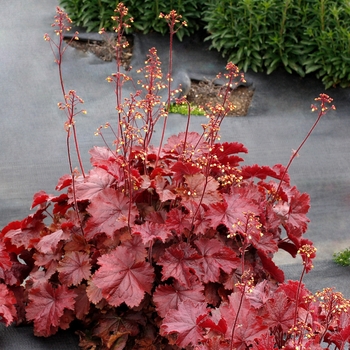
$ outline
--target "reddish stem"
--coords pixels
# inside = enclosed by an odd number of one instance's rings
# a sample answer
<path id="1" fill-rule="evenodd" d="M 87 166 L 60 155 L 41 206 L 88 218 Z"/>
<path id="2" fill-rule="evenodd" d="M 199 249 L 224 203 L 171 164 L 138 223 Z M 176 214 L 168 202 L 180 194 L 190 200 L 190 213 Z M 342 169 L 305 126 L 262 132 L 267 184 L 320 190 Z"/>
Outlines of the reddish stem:
<path id="1" fill-rule="evenodd" d="M 333 101 L 328 95 L 324 94 L 320 94 L 320 97 L 314 100 L 321 101 L 320 105 L 321 109 L 316 120 L 309 131 L 304 139 L 299 146 L 296 151 L 293 151 L 293 153 L 282 175 L 278 186 L 273 197 L 272 196 L 272 201 L 274 201 L 275 200 L 282 185 L 283 180 L 295 158 L 298 156 L 299 152 L 307 140 L 310 136 L 322 117 L 323 116 L 327 113 L 328 109 L 327 105 L 325 104 L 330 103 Z M 312 111 L 317 110 L 316 106 L 312 105 Z M 334 104 L 333 106 L 332 104 L 331 109 L 335 109 Z"/>

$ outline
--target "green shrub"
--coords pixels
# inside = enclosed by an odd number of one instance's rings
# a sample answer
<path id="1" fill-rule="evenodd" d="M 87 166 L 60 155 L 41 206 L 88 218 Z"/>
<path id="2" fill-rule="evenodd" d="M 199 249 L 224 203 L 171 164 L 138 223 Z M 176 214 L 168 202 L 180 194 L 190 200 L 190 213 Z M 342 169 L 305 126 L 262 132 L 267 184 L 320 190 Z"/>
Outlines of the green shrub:
<path id="1" fill-rule="evenodd" d="M 333 258 L 335 262 L 339 265 L 346 266 L 350 266 L 350 249 L 348 248 L 340 252 L 334 254 Z"/>
<path id="2" fill-rule="evenodd" d="M 84 27 L 88 31 L 97 31 L 103 27 L 107 30 L 112 28 L 112 23 L 111 18 L 114 14 L 114 10 L 119 1 L 103 0 L 61 0 L 60 4 L 70 16 L 71 20 L 73 21 L 74 25 Z"/>
<path id="3" fill-rule="evenodd" d="M 303 51 L 299 42 L 302 31 L 301 21 L 303 21 L 301 1 L 261 0 L 220 0 L 215 2 L 211 2 L 206 12 L 205 19 L 207 23 L 206 27 L 210 35 L 207 39 L 212 41 L 212 46 L 222 52 L 222 54 L 232 61 L 245 71 L 249 68 L 257 72 L 265 70 L 270 73 L 283 64 L 288 72 L 297 71 L 300 75 L 304 75 L 301 63 Z"/>
<path id="4" fill-rule="evenodd" d="M 228 60 L 233 62 L 245 71 L 249 69 L 270 73 L 282 65 L 290 74 L 293 70 L 303 77 L 306 73 L 315 72 L 327 89 L 333 85 L 348 86 L 350 79 L 350 2 L 345 0 L 219 0 L 210 2 L 205 13 L 206 28 L 210 34 L 206 39 L 212 41 L 212 47 L 220 51 Z"/>
<path id="5" fill-rule="evenodd" d="M 203 12 L 204 0 L 170 0 L 166 1 L 156 0 L 126 0 L 122 2 L 128 7 L 130 16 L 134 17 L 134 23 L 129 32 L 136 29 L 145 34 L 152 31 L 158 32 L 165 35 L 168 31 L 168 26 L 166 22 L 158 17 L 160 13 L 168 13 L 173 10 L 182 15 L 182 19 L 188 23 L 188 26 L 184 26 L 179 29 L 176 34 L 181 41 L 184 36 L 189 36 L 205 24 L 201 20 L 201 15 Z M 114 10 L 120 1 L 102 0 L 61 0 L 60 4 L 69 15 L 75 25 L 84 27 L 89 31 L 98 31 L 103 27 L 108 31 L 113 30 L 113 22 L 111 18 L 114 14 Z"/>
<path id="6" fill-rule="evenodd" d="M 326 88 L 336 85 L 343 87 L 349 87 L 350 78 L 350 2 L 345 0 L 320 0 L 315 3 L 310 3 L 308 8 L 310 21 L 306 29 L 306 41 L 303 43 L 305 46 L 310 45 L 314 48 L 310 53 L 308 59 L 304 64 L 307 73 L 315 71 L 318 78 L 321 78 Z"/>
<path id="7" fill-rule="evenodd" d="M 173 9 L 182 15 L 188 26 L 183 26 L 175 33 L 179 39 L 192 34 L 199 29 L 205 27 L 209 34 L 206 40 L 211 40 L 211 47 L 219 50 L 226 59 L 233 62 L 245 72 L 249 69 L 271 73 L 282 65 L 289 73 L 296 72 L 301 76 L 314 72 L 322 81 L 326 88 L 337 85 L 344 87 L 350 86 L 350 1 L 346 0 L 176 0 L 163 1 L 159 0 L 125 0 L 124 4 L 129 8 L 129 13 L 134 19 L 134 24 L 127 32 L 137 30 L 145 34 L 154 31 L 165 35 L 169 29 L 166 22 L 159 18 L 160 13 L 168 13 Z M 103 27 L 107 30 L 113 30 L 111 17 L 119 1 L 105 0 L 60 0 L 60 2 L 76 25 L 84 27 L 89 31 L 97 31 Z"/>
<path id="8" fill-rule="evenodd" d="M 189 108 L 187 104 L 172 104 L 171 103 L 169 112 L 171 113 L 175 113 L 183 115 L 188 115 L 189 111 Z M 200 107 L 195 105 L 191 105 L 190 107 L 191 115 L 206 115 L 206 113 L 203 108 Z"/>

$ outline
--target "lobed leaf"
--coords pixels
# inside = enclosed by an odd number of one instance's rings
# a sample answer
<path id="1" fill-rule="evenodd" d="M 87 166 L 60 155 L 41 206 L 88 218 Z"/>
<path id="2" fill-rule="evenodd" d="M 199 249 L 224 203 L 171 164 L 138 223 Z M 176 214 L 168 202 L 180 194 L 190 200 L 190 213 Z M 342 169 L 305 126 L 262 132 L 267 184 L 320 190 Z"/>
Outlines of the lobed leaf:
<path id="1" fill-rule="evenodd" d="M 37 287 L 31 289 L 29 293 L 29 303 L 26 309 L 26 315 L 28 320 L 34 321 L 34 331 L 37 336 L 42 336 L 46 337 L 56 333 L 59 327 L 60 327 L 61 319 L 66 309 L 70 310 L 74 310 L 75 300 L 76 295 L 73 290 L 69 290 L 67 286 L 58 286 L 57 288 L 53 288 L 49 281 Z"/>
<path id="2" fill-rule="evenodd" d="M 130 307 L 138 306 L 141 302 L 144 296 L 145 292 L 150 293 L 153 285 L 154 277 L 153 267 L 148 263 L 144 261 L 141 262 L 136 260 L 135 256 L 124 246 L 119 246 L 110 253 L 103 255 L 98 259 L 98 263 L 101 267 L 96 272 L 92 279 L 93 283 L 101 290 L 103 296 L 111 306 L 118 306 L 124 302 Z"/>
<path id="3" fill-rule="evenodd" d="M 102 168 L 93 168 L 85 178 L 81 177 L 76 178 L 75 189 L 75 195 L 77 200 L 90 200 L 100 192 L 104 189 L 112 186 L 116 181 L 116 179 Z"/>
<path id="4" fill-rule="evenodd" d="M 91 266 L 89 260 L 89 255 L 84 252 L 72 251 L 67 253 L 62 260 L 60 260 L 59 264 L 57 269 L 59 273 L 59 278 L 62 284 L 69 286 L 74 285 L 78 285 L 83 279 L 88 280 L 90 276 Z"/>
<path id="5" fill-rule="evenodd" d="M 191 287 L 189 288 L 182 285 L 177 281 L 175 281 L 169 285 L 159 285 L 156 289 L 153 295 L 153 300 L 156 306 L 157 311 L 160 316 L 164 318 L 169 311 L 173 309 L 177 310 L 180 303 L 186 300 L 191 300 L 194 302 L 204 302 L 204 286 L 195 276 L 191 276 Z"/>
<path id="6" fill-rule="evenodd" d="M 212 202 L 209 206 L 207 216 L 211 221 L 213 227 L 217 227 L 221 224 L 225 225 L 232 234 L 236 232 L 235 226 L 240 222 L 244 222 L 246 220 L 247 214 L 252 213 L 258 214 L 259 210 L 258 206 L 251 200 L 242 195 L 240 188 L 233 188 L 232 194 L 223 194 L 223 202 L 219 203 Z"/>
<path id="7" fill-rule="evenodd" d="M 180 303 L 177 310 L 171 309 L 166 315 L 160 328 L 160 334 L 164 336 L 173 334 L 177 334 L 176 345 L 177 345 L 183 348 L 191 344 L 196 345 L 202 340 L 204 339 L 203 334 L 203 329 L 199 325 L 202 320 L 207 316 L 208 312 L 205 303 L 196 303 L 191 300 L 186 300 Z"/>
<path id="8" fill-rule="evenodd" d="M 122 193 L 110 188 L 104 188 L 94 197 L 94 201 L 90 203 L 87 209 L 91 216 L 89 219 L 85 228 L 85 235 L 88 240 L 92 239 L 96 235 L 104 232 L 107 236 L 112 237 L 115 231 L 127 226 L 133 225 L 138 212 L 134 204 L 130 205 L 129 198 Z"/>
<path id="9" fill-rule="evenodd" d="M 17 312 L 15 306 L 17 303 L 16 299 L 12 291 L 8 289 L 6 285 L 1 283 L 0 286 L 0 310 L 1 322 L 5 323 L 7 327 L 8 326 L 15 320 L 17 316 Z"/>
<path id="10" fill-rule="evenodd" d="M 66 232 L 61 229 L 58 230 L 45 236 L 43 236 L 37 244 L 37 247 L 39 251 L 45 254 L 50 253 L 52 254 L 56 251 L 58 244 L 61 240 L 65 240 L 69 238 L 71 233 L 67 232 Z"/>
<path id="11" fill-rule="evenodd" d="M 220 278 L 220 269 L 229 274 L 240 265 L 240 259 L 236 256 L 235 252 L 216 239 L 211 239 L 201 238 L 200 240 L 196 240 L 195 243 L 201 256 L 199 260 L 199 265 L 197 269 L 197 274 L 204 283 L 213 282 L 219 282 Z"/>
<path id="12" fill-rule="evenodd" d="M 144 245 L 147 246 L 150 242 L 152 243 L 157 239 L 162 240 L 160 241 L 164 242 L 168 239 L 167 238 L 171 236 L 171 233 L 167 225 L 151 222 L 146 222 L 141 225 L 135 226 L 134 226 L 132 231 L 134 235 L 140 235 L 141 238 Z"/>
<path id="13" fill-rule="evenodd" d="M 182 285 L 190 289 L 192 281 L 191 276 L 193 275 L 191 271 L 194 271 L 193 266 L 197 264 L 196 268 L 198 269 L 198 262 L 200 257 L 194 248 L 193 248 L 188 244 L 184 242 L 180 242 L 179 244 L 174 244 L 165 250 L 164 255 L 158 260 L 157 264 L 163 266 L 162 273 L 162 281 L 172 277 L 178 281 Z"/>

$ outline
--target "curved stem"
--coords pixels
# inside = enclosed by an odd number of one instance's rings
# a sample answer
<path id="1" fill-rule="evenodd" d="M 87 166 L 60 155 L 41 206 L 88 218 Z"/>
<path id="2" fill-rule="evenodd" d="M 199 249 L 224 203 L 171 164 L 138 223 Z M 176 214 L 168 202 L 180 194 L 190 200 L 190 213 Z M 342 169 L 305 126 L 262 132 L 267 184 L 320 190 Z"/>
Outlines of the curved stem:
<path id="1" fill-rule="evenodd" d="M 233 341 L 236 325 L 237 325 L 238 317 L 239 314 L 242 306 L 244 294 L 245 288 L 244 288 L 241 294 L 241 296 L 239 306 L 236 315 L 234 323 L 232 328 L 231 337 L 230 346 L 230 350 L 233 350 Z"/>
<path id="2" fill-rule="evenodd" d="M 316 120 L 309 131 L 304 139 L 299 146 L 295 152 L 294 150 L 292 156 L 290 159 L 282 175 L 278 186 L 272 198 L 271 198 L 273 202 L 275 200 L 282 185 L 283 180 L 295 158 L 297 157 L 299 152 L 307 140 L 310 136 L 322 117 L 323 116 L 327 113 L 328 109 L 327 105 L 325 104 L 330 103 L 334 100 L 325 94 L 320 94 L 320 97 L 319 97 L 314 100 L 318 101 L 322 101 L 320 103 L 320 111 Z M 312 111 L 319 109 L 314 105 L 312 105 Z M 334 104 L 333 106 L 332 104 L 331 109 L 335 109 Z"/>
<path id="3" fill-rule="evenodd" d="M 299 301 L 299 297 L 301 289 L 301 286 L 304 275 L 306 271 L 306 267 L 304 266 L 302 273 L 300 277 L 297 291 L 296 296 L 295 306 L 294 319 L 294 326 L 298 325 L 297 324 L 298 311 Z M 296 335 L 294 332 L 294 343 L 296 340 Z"/>

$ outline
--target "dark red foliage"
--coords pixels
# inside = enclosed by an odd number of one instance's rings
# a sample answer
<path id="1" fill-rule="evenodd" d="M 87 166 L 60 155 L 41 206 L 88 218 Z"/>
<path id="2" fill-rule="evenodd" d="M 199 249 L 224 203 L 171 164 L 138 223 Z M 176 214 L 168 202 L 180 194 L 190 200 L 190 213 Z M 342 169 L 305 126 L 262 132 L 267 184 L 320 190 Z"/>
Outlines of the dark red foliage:
<path id="1" fill-rule="evenodd" d="M 230 185 L 221 181 L 222 174 L 211 167 L 209 173 L 194 160 L 180 161 L 181 136 L 172 139 L 159 160 L 157 175 L 153 176 L 153 161 L 142 166 L 143 175 L 120 167 L 123 161 L 109 150 L 96 147 L 91 153 L 94 166 L 86 176 L 77 176 L 74 181 L 75 197 L 71 179 L 62 180 L 62 187 L 66 192 L 56 197 L 41 191 L 34 196 L 33 205 L 38 210 L 23 220 L 10 223 L 1 231 L 0 252 L 0 265 L 1 293 L 4 301 L 0 313 L 7 325 L 20 318 L 20 309 L 24 310 L 27 321 L 33 321 L 35 334 L 45 336 L 55 333 L 59 328 L 66 329 L 74 318 L 93 331 L 91 341 L 81 335 L 81 344 L 99 344 L 105 348 L 128 348 L 135 338 L 139 345 L 149 339 L 161 349 L 163 345 L 205 349 L 247 349 L 271 349 L 305 343 L 300 337 L 308 329 L 314 329 L 308 344 L 318 345 L 321 338 L 340 347 L 348 341 L 348 327 L 343 313 L 333 320 L 328 331 L 324 332 L 326 304 L 315 303 L 311 294 L 300 282 L 284 281 L 284 272 L 273 262 L 273 255 L 281 248 L 295 256 L 298 252 L 302 257 L 306 273 L 311 269 L 315 251 L 310 240 L 303 238 L 308 220 L 309 196 L 289 186 L 285 176 L 280 197 L 271 197 L 271 189 L 279 187 L 271 178 L 279 179 L 283 167 L 255 167 L 242 170 L 236 165 L 237 158 L 228 159 L 234 151 L 245 150 L 240 144 L 217 145 L 216 169 L 220 168 L 219 158 L 230 163 L 231 174 L 245 174 Z M 200 141 L 200 154 L 208 157 L 212 155 L 205 141 Z M 11 286 L 25 283 L 26 293 L 12 293 Z M 304 323 L 303 331 L 290 332 L 294 325 Z M 14 259 L 17 254 L 25 260 L 25 265 Z M 200 140 L 199 134 L 192 133 L 190 140 Z M 137 320 L 131 320 L 131 311 L 138 313 Z M 175 154 L 169 151 L 170 144 L 176 149 Z M 52 223 L 43 222 L 51 214 Z M 156 339 L 153 335 L 158 332 L 162 337 Z M 134 186 L 129 189 L 130 178 Z M 52 214 L 48 211 L 52 202 Z"/>
<path id="2" fill-rule="evenodd" d="M 143 261 L 143 262 L 136 261 L 135 255 L 130 252 L 126 247 L 119 246 L 110 253 L 100 257 L 97 262 L 101 266 L 98 271 L 94 274 L 92 281 L 101 291 L 103 296 L 110 305 L 117 306 L 124 302 L 131 308 L 140 304 L 144 296 L 145 292 L 150 293 L 152 288 L 154 276 L 153 269 L 148 262 Z"/>
<path id="3" fill-rule="evenodd" d="M 59 179 L 56 190 L 63 192 L 58 196 L 39 191 L 33 196 L 32 208 L 37 210 L 21 221 L 14 221 L 2 229 L 0 236 L 0 318 L 6 324 L 33 321 L 35 335 L 48 336 L 69 327 L 73 319 L 81 324 L 80 345 L 83 349 L 184 349 L 213 350 L 252 349 L 256 350 L 289 349 L 322 349 L 320 344 L 327 342 L 343 350 L 349 343 L 350 302 L 329 288 L 313 295 L 300 281 L 284 281 L 284 272 L 273 262 L 274 255 L 280 248 L 294 256 L 301 254 L 305 272 L 310 272 L 316 251 L 311 241 L 304 238 L 309 220 L 306 216 L 310 206 L 310 197 L 291 186 L 287 168 L 280 164 L 274 166 L 240 165 L 247 150 L 242 144 L 235 142 L 217 143 L 221 120 L 232 106 L 209 106 L 208 124 L 203 125 L 204 133 L 185 131 L 171 137 L 157 148 L 150 144 L 155 121 L 168 114 L 157 93 L 164 84 L 161 80 L 160 63 L 153 47 L 147 61 L 145 81 L 146 98 L 139 91 L 116 106 L 118 114 L 115 148 L 95 147 L 91 150 L 91 170 L 86 173 L 80 163 L 80 173 L 75 169 Z M 67 134 L 74 133 L 75 99 L 82 103 L 74 91 L 70 91 L 61 107 L 68 110 Z M 228 90 L 240 74 L 231 62 L 227 66 Z M 106 79 L 116 83 L 117 94 L 127 76 L 119 72 Z M 164 18 L 173 26 L 181 22 L 175 11 Z M 65 13 L 59 9 L 54 27 L 67 20 Z M 125 7 L 120 2 L 117 13 L 126 16 Z"/>

